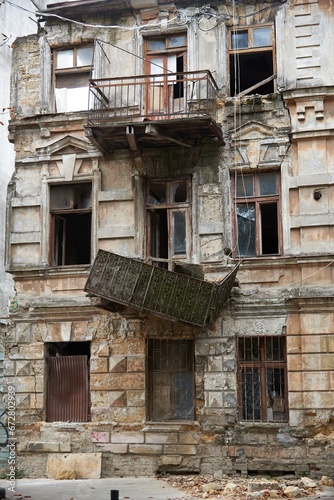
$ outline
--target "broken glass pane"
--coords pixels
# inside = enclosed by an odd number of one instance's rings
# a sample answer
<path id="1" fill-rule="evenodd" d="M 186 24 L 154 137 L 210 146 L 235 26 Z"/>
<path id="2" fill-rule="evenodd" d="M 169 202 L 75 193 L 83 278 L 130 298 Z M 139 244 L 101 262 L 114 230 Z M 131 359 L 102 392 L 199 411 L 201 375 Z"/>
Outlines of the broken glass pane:
<path id="1" fill-rule="evenodd" d="M 251 204 L 238 204 L 236 208 L 237 214 L 238 240 L 239 255 L 244 256 L 255 256 L 255 204 L 253 203 Z"/>
<path id="2" fill-rule="evenodd" d="M 150 183 L 149 188 L 149 194 L 147 203 L 150 204 L 162 204 L 166 203 L 166 184 L 164 183 Z"/>
<path id="3" fill-rule="evenodd" d="M 172 183 L 171 187 L 172 191 L 172 203 L 176 203 L 185 202 L 187 201 L 187 185 L 186 181 L 181 181 L 176 183 Z"/>

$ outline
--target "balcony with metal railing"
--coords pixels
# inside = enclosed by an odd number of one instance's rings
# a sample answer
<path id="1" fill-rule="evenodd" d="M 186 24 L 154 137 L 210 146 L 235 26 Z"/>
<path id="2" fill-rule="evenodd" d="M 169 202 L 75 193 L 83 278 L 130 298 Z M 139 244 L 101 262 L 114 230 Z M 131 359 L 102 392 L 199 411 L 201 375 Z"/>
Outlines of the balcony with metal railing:
<path id="1" fill-rule="evenodd" d="M 134 151 L 143 146 L 154 146 L 177 144 L 187 147 L 191 147 L 203 138 L 209 138 L 220 145 L 224 144 L 221 127 L 216 123 L 217 101 L 218 88 L 210 72 L 205 70 L 191 72 L 156 74 L 110 78 L 94 78 L 90 79 L 88 120 L 86 129 L 86 133 L 99 149 L 106 153 L 116 148 L 129 148 Z"/>
<path id="2" fill-rule="evenodd" d="M 126 257 L 102 250 L 99 250 L 85 286 L 85 290 L 90 296 L 101 298 L 99 306 L 108 309 L 112 309 L 112 304 L 118 304 L 130 307 L 151 314 L 205 328 L 213 324 L 221 313 L 229 299 L 238 269 L 238 265 L 231 269 L 220 282 L 211 282 L 195 278 L 191 276 L 174 272 L 148 264 L 139 260 Z"/>

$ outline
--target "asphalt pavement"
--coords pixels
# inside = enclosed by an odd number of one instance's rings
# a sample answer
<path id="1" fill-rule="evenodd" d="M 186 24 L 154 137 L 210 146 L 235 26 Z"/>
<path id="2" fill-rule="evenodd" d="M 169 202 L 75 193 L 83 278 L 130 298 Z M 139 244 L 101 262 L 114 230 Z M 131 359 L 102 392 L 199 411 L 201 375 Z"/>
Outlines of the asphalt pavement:
<path id="1" fill-rule="evenodd" d="M 134 500 L 198 500 L 198 499 L 175 488 L 165 481 L 150 477 L 129 477 L 125 478 L 92 479 L 78 480 L 22 479 L 15 480 L 15 486 L 10 490 L 11 485 L 5 480 L 0 480 L 0 487 L 6 488 L 6 499 L 27 500 Z M 319 496 L 319 494 L 306 497 L 300 497 L 295 500 L 334 500 L 334 487 L 325 487 Z M 223 498 L 220 493 L 217 498 Z"/>
<path id="2" fill-rule="evenodd" d="M 194 497 L 190 496 L 171 486 L 165 481 L 147 477 L 132 477 L 130 478 L 87 479 L 85 480 L 63 480 L 37 479 L 17 479 L 15 482 L 14 491 L 9 490 L 10 486 L 6 480 L 0 480 L 0 487 L 6 488 L 6 498 L 19 500 L 23 499 L 38 500 L 117 500 L 117 493 L 120 500 L 194 500 Z"/>

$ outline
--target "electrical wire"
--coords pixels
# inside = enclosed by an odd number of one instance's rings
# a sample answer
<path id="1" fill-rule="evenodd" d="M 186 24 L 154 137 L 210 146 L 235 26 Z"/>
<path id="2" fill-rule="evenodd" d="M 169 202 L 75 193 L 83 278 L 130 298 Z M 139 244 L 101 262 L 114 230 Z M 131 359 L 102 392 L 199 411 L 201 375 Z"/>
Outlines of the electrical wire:
<path id="1" fill-rule="evenodd" d="M 135 27 L 131 27 L 116 25 L 103 25 L 87 23 L 81 21 L 77 21 L 73 19 L 64 17 L 54 13 L 49 13 L 36 10 L 36 12 L 18 5 L 8 0 L 5 2 L 14 7 L 24 11 L 38 16 L 45 17 L 54 17 L 66 22 L 68 22 L 86 27 L 98 28 L 105 29 L 118 29 L 130 31 L 134 31 L 142 29 L 148 27 L 152 26 L 148 24 Z M 167 19 L 167 24 L 172 22 L 177 18 L 173 18 L 168 20 Z"/>
<path id="2" fill-rule="evenodd" d="M 184 12 L 179 10 L 174 11 L 175 17 L 166 21 L 169 23 L 175 21 L 175 24 L 183 26 L 189 23 L 189 17 L 192 21 L 195 19 L 200 30 L 206 32 L 216 29 L 220 22 L 228 17 L 227 15 L 217 16 L 206 10 L 206 6 L 202 6 L 200 10 L 200 16 L 196 14 L 189 16 Z M 117 25 L 103 25 L 87 23 L 81 21 L 77 21 L 57 14 L 31 10 L 16 4 L 9 0 L 5 2 L 17 9 L 42 17 L 54 17 L 63 21 L 87 27 L 106 29 L 118 29 L 132 31 L 137 31 L 147 27 L 152 27 L 148 24 L 134 27 L 129 27 Z M 235 184 L 234 189 L 234 213 L 237 218 L 236 204 L 237 182 L 237 176 L 241 175 L 243 190 L 246 193 L 243 171 L 236 173 L 236 164 L 237 144 L 235 140 L 234 145 L 234 163 L 235 171 L 234 180 Z M 240 87 L 240 60 L 238 52 L 238 46 L 234 53 L 235 90 Z M 250 14 L 242 15 L 237 16 L 240 19 L 251 17 L 284 3 L 288 0 L 275 2 L 270 5 Z M 307 280 L 328 267 L 334 263 L 332 259 L 327 265 L 305 277 L 285 285 L 288 287 Z M 200 22 L 205 17 L 215 17 L 217 20 L 214 26 L 206 30 L 200 27 Z M 239 114 L 237 117 L 237 100 L 234 101 L 234 114 L 233 116 L 234 126 L 235 131 L 241 123 L 241 110 L 239 104 Z M 107 43 L 112 46 L 131 55 L 147 61 L 147 59 L 127 50 L 102 40 L 96 40 L 100 42 Z M 236 9 L 235 0 L 232 0 L 232 19 L 236 18 Z M 233 251 L 237 250 L 239 255 L 239 246 L 238 237 L 236 237 L 236 242 Z M 250 243 L 250 230 L 249 235 L 246 254 Z M 245 201 L 247 207 L 249 202 L 246 195 Z M 237 34 L 237 28 L 234 28 L 233 33 Z M 160 68 L 165 69 L 157 64 L 150 62 Z M 239 261 L 245 260 L 245 255 Z M 35 2 L 31 0 L 34 6 L 36 6 Z"/>

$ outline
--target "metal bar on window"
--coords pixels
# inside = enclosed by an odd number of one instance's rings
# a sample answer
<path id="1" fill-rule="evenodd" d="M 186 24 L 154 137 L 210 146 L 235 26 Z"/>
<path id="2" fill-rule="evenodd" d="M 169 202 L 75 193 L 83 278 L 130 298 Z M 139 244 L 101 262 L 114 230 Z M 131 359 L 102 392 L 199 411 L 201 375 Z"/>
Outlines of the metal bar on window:
<path id="1" fill-rule="evenodd" d="M 286 361 L 285 338 L 276 336 L 266 337 L 249 337 L 239 338 L 238 347 L 238 374 L 240 416 L 241 420 L 254 422 L 255 421 L 276 422 L 287 421 L 287 416 Z"/>
<path id="2" fill-rule="evenodd" d="M 193 362 L 194 348 L 192 339 L 158 339 L 148 339 L 148 419 L 154 421 L 192 421 L 194 418 L 194 366 Z"/>

